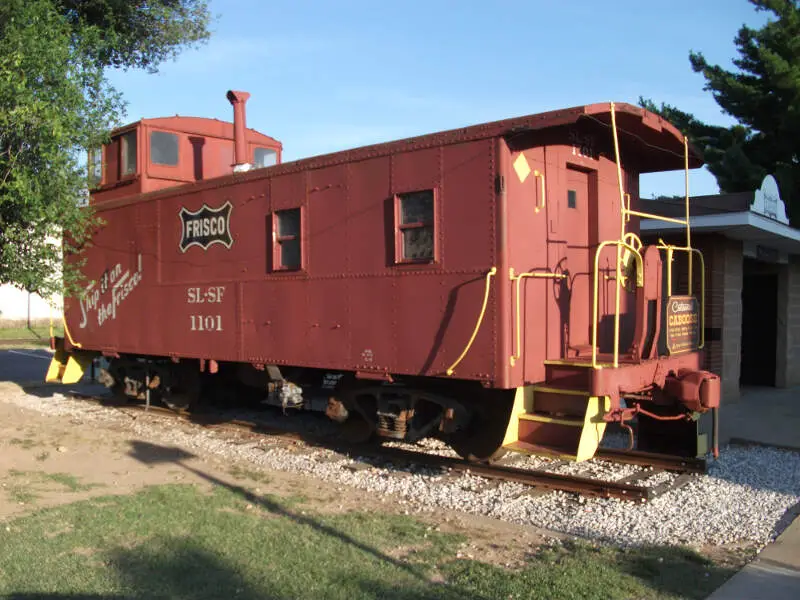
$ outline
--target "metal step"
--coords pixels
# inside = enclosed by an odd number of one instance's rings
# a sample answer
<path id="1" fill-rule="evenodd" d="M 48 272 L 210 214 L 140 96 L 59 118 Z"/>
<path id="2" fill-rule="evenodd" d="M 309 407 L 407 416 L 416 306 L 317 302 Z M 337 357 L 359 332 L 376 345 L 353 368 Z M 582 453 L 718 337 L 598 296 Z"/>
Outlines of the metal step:
<path id="1" fill-rule="evenodd" d="M 512 418 L 503 446 L 506 450 L 538 455 L 553 456 L 577 462 L 591 459 L 596 453 L 605 431 L 606 424 L 602 417 L 610 408 L 610 400 L 605 397 L 600 398 L 592 396 L 586 390 L 552 387 L 548 384 L 522 388 L 518 391 Z"/>

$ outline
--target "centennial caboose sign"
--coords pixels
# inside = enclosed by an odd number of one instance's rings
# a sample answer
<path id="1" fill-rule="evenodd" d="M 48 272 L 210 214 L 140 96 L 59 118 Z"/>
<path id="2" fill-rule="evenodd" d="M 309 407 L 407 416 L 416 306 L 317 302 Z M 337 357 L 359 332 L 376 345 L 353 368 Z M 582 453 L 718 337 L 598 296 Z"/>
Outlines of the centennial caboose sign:
<path id="1" fill-rule="evenodd" d="M 666 343 L 670 354 L 674 354 L 697 350 L 699 343 L 699 308 L 697 299 L 692 296 L 671 296 L 667 301 L 667 310 Z"/>
<path id="2" fill-rule="evenodd" d="M 200 246 L 203 250 L 207 250 L 212 244 L 219 243 L 230 249 L 233 241 L 229 228 L 232 205 L 229 201 L 220 207 L 212 208 L 205 204 L 198 210 L 194 212 L 182 207 L 180 211 L 180 215 L 182 226 L 182 233 L 179 245 L 181 252 L 186 252 L 188 248 L 194 245 Z"/>

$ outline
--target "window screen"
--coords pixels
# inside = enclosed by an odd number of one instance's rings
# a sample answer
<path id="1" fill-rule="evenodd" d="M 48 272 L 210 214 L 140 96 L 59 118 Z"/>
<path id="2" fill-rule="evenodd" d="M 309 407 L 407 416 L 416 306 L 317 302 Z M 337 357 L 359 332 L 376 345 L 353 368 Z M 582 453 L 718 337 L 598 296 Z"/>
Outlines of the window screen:
<path id="1" fill-rule="evenodd" d="M 150 136 L 150 141 L 151 147 L 150 149 L 151 163 L 160 165 L 175 166 L 178 164 L 178 136 L 172 133 L 153 131 Z"/>
<path id="2" fill-rule="evenodd" d="M 434 259 L 434 194 L 432 189 L 398 195 L 399 206 L 398 208 L 399 216 L 398 231 L 400 236 L 399 243 L 399 253 L 398 260 L 403 261 L 425 261 Z"/>
<path id="3" fill-rule="evenodd" d="M 568 208 L 576 208 L 577 206 L 577 191 L 575 190 L 568 190 Z"/>
<path id="4" fill-rule="evenodd" d="M 131 131 L 121 136 L 120 157 L 120 168 L 121 176 L 134 175 L 137 170 L 137 131 Z"/>
<path id="5" fill-rule="evenodd" d="M 275 165 L 277 161 L 277 154 L 275 150 L 260 147 L 255 149 L 254 157 L 254 161 L 256 168 L 260 168 Z"/>

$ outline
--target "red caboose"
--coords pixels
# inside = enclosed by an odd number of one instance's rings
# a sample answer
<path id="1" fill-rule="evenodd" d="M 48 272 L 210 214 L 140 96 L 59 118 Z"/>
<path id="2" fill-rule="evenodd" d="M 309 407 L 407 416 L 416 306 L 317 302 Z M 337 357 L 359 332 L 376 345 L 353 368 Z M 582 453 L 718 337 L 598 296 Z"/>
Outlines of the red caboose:
<path id="1" fill-rule="evenodd" d="M 638 236 L 638 174 L 699 166 L 703 164 L 672 124 L 629 104 L 597 104 L 500 121 L 281 164 L 279 142 L 244 127 L 244 92 L 227 93 L 235 109 L 233 125 L 194 119 L 142 120 L 114 134 L 91 204 L 107 223 L 85 252 L 86 294 L 65 301 L 65 335 L 47 380 L 75 380 L 88 359 L 101 355 L 109 360 L 103 378 L 109 386 L 139 398 L 147 389 L 171 403 L 189 403 L 201 387 L 201 377 L 231 380 L 262 390 L 271 403 L 327 410 L 333 417 L 362 419 L 379 435 L 408 440 L 439 434 L 466 456 L 485 458 L 504 450 L 555 454 L 579 460 L 593 457 L 607 423 L 638 417 L 641 447 L 705 453 L 705 440 L 692 417 L 718 406 L 718 378 L 701 370 L 703 313 L 694 278 L 702 283 L 702 257 L 691 247 L 687 223 L 687 246 L 642 246 Z M 673 257 L 688 255 L 688 293 L 674 295 Z M 136 164 L 112 158 L 118 150 L 125 156 L 124 134 L 137 138 Z M 158 129 L 176 136 L 167 153 Z M 274 165 L 258 160 L 269 151 Z M 159 160 L 170 157 L 172 171 Z"/>

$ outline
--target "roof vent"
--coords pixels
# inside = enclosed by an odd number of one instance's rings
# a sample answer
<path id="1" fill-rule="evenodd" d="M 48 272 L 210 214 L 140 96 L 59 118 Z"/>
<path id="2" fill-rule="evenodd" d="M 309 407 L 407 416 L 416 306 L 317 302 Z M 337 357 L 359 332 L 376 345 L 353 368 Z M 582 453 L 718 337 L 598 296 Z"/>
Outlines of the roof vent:
<path id="1" fill-rule="evenodd" d="M 234 163 L 233 168 L 234 172 L 249 171 L 252 167 L 252 165 L 247 159 L 246 124 L 246 114 L 245 105 L 250 95 L 248 92 L 229 90 L 226 95 L 234 110 Z"/>

